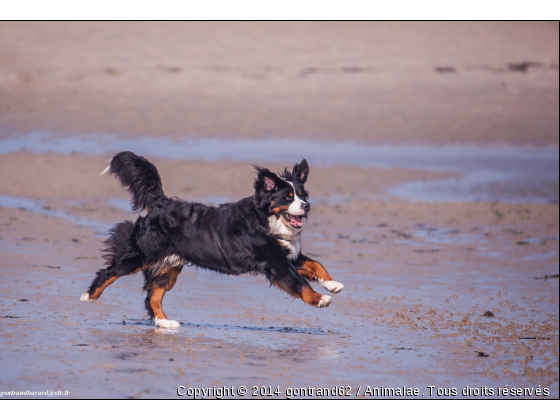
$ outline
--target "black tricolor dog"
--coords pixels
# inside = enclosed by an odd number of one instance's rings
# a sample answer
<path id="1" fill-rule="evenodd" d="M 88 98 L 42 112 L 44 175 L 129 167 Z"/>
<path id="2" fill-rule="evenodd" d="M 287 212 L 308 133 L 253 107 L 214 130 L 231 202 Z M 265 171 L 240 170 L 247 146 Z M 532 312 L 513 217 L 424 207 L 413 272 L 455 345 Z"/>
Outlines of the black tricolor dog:
<path id="1" fill-rule="evenodd" d="M 155 166 L 146 159 L 131 152 L 122 152 L 115 155 L 103 173 L 110 172 L 132 195 L 131 203 L 133 210 L 144 210 L 148 213 L 134 222 L 126 221 L 115 225 L 105 243 L 104 256 L 108 267 L 96 272 L 96 278 L 80 299 L 85 302 L 98 300 L 104 289 L 120 277 L 142 271 L 145 278 L 144 289 L 147 293 L 145 307 L 157 326 L 168 328 L 179 328 L 179 322 L 168 320 L 162 309 L 162 301 L 165 293 L 173 287 L 184 265 L 188 264 L 230 275 L 238 275 L 243 273 L 262 274 L 275 286 L 317 308 L 328 307 L 332 297 L 314 292 L 308 281 L 317 281 L 330 292 L 337 293 L 343 289 L 343 285 L 333 280 L 322 265 L 301 253 L 300 235 L 306 218 L 309 213 L 308 193 L 304 188 L 309 172 L 307 161 L 295 164 L 291 172 L 286 168 L 280 177 L 265 168 L 256 166 L 257 177 L 254 183 L 254 195 L 236 202 L 213 207 L 164 196 L 160 175 Z"/>

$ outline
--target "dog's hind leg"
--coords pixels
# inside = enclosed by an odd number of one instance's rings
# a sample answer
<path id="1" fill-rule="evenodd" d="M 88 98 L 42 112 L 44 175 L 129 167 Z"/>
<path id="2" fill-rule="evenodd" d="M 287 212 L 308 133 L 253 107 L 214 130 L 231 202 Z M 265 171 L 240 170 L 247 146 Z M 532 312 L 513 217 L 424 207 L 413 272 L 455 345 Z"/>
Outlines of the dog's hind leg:
<path id="1" fill-rule="evenodd" d="M 80 299 L 85 302 L 97 300 L 106 288 L 119 278 L 126 275 L 133 274 L 141 270 L 147 269 L 150 265 L 143 264 L 143 258 L 141 253 L 135 244 L 133 238 L 134 224 L 129 221 L 125 221 L 116 225 L 111 229 L 110 234 L 105 242 L 104 257 L 107 261 L 108 267 L 97 272 L 95 278 L 86 292 L 82 295 Z"/>
<path id="2" fill-rule="evenodd" d="M 83 302 L 91 302 L 97 300 L 100 296 L 106 287 L 107 287 L 120 277 L 114 269 L 110 268 L 108 269 L 101 269 L 96 273 L 96 277 L 86 292 L 85 291 L 79 299 Z"/>
<path id="3" fill-rule="evenodd" d="M 150 267 L 150 265 L 140 266 L 139 268 L 137 264 L 132 267 L 110 267 L 106 269 L 101 269 L 96 273 L 96 277 L 91 284 L 87 291 L 82 294 L 80 300 L 84 302 L 96 301 L 101 295 L 105 289 L 119 278 L 126 275 L 133 274 Z"/>
<path id="4" fill-rule="evenodd" d="M 145 281 L 144 290 L 148 292 L 145 301 L 145 307 L 156 326 L 164 328 L 179 328 L 180 324 L 176 321 L 168 319 L 163 310 L 162 305 L 162 301 L 166 292 L 170 290 L 175 284 L 178 276 L 181 271 L 182 267 L 160 267 L 155 274 L 149 269 L 144 271 Z"/>

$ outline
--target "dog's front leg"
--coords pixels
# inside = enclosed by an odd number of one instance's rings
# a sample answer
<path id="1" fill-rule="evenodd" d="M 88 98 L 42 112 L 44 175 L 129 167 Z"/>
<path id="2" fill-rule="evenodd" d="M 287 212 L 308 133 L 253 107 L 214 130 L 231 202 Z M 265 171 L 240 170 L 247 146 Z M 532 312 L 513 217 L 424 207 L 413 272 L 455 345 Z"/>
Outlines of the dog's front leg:
<path id="1" fill-rule="evenodd" d="M 322 264 L 302 254 L 300 254 L 298 258 L 294 263 L 294 264 L 300 275 L 309 280 L 314 281 L 318 281 L 320 285 L 330 292 L 335 293 L 339 293 L 344 287 L 344 285 L 334 280 L 329 274 Z"/>
<path id="2" fill-rule="evenodd" d="M 285 291 L 294 297 L 301 298 L 305 303 L 320 308 L 329 306 L 332 300 L 330 296 L 320 294 L 314 291 L 306 279 L 302 277 L 291 263 L 287 259 L 286 261 L 273 263 L 267 267 L 267 277 L 273 285 Z"/>

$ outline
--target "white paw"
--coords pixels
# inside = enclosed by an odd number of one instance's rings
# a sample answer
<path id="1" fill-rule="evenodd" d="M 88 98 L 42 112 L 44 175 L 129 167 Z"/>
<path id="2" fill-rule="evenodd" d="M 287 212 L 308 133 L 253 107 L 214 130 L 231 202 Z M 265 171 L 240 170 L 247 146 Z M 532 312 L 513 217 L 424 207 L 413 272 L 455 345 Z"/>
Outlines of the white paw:
<path id="1" fill-rule="evenodd" d="M 180 323 L 174 320 L 169 320 L 170 325 L 169 328 L 180 328 Z"/>
<path id="2" fill-rule="evenodd" d="M 316 306 L 316 307 L 320 308 L 327 307 L 329 306 L 332 300 L 331 296 L 323 295 L 320 300 Z"/>
<path id="3" fill-rule="evenodd" d="M 158 319 L 157 316 L 154 320 L 155 325 L 162 328 L 180 328 L 180 324 L 177 321 L 164 319 Z"/>
<path id="4" fill-rule="evenodd" d="M 322 287 L 323 287 L 330 292 L 335 294 L 340 292 L 344 287 L 344 285 L 338 282 L 334 281 L 325 281 L 321 279 L 318 279 L 318 281 Z"/>
<path id="5" fill-rule="evenodd" d="M 89 297 L 89 293 L 87 292 L 85 292 L 81 295 L 80 300 L 83 302 L 88 302 L 90 301 Z"/>

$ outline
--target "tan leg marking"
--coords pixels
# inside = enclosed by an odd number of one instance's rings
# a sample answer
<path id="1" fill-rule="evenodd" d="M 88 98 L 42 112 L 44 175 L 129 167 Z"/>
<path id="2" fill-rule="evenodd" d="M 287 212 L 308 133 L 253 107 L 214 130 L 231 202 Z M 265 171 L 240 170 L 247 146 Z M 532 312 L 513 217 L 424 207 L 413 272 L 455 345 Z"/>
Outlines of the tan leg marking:
<path id="1" fill-rule="evenodd" d="M 326 289 L 331 292 L 335 293 L 339 293 L 344 287 L 341 283 L 336 282 L 329 274 L 322 264 L 316 261 L 310 260 L 304 263 L 303 266 L 298 269 L 299 274 L 303 277 L 311 281 L 317 281 Z"/>
<path id="2" fill-rule="evenodd" d="M 293 292 L 289 290 L 279 287 L 277 283 L 274 281 L 271 283 L 276 287 L 287 292 L 291 295 L 296 298 L 300 298 L 307 304 L 315 306 L 319 308 L 326 307 L 331 303 L 331 297 L 326 295 L 322 295 L 316 292 L 308 285 L 303 287 L 301 294 Z"/>
<path id="3" fill-rule="evenodd" d="M 121 275 L 117 275 L 110 278 L 97 288 L 93 294 L 89 295 L 89 300 L 97 300 L 101 295 L 105 289 L 119 278 L 123 276 Z M 144 266 L 137 269 L 131 273 L 129 274 L 135 274 L 142 270 L 149 268 L 152 264 L 148 264 Z"/>
<path id="4" fill-rule="evenodd" d="M 302 289 L 302 295 L 301 297 L 304 302 L 310 305 L 312 305 L 316 306 L 319 302 L 322 297 L 322 295 L 316 292 L 310 287 L 306 288 L 308 287 Z"/>
<path id="5" fill-rule="evenodd" d="M 170 290 L 175 284 L 180 271 L 179 269 L 173 267 L 168 269 L 164 272 L 169 276 L 169 280 L 167 286 L 164 288 L 160 288 L 156 286 L 153 286 L 152 295 L 151 294 L 150 304 L 154 313 L 154 317 L 160 320 L 168 320 L 162 308 L 162 301 L 166 292 Z"/>
<path id="6" fill-rule="evenodd" d="M 162 301 L 166 291 L 162 288 L 154 288 L 151 296 L 150 303 L 155 317 L 159 319 L 168 319 L 162 309 Z"/>
<path id="7" fill-rule="evenodd" d="M 300 269 L 298 269 L 298 273 L 309 280 L 316 281 L 320 278 L 325 282 L 330 281 L 335 281 L 329 274 L 326 269 L 322 265 L 322 264 L 316 261 L 306 261 Z"/>
<path id="8" fill-rule="evenodd" d="M 97 288 L 93 294 L 89 295 L 89 300 L 97 300 L 103 292 L 105 289 L 107 287 L 119 278 L 122 276 L 114 276 L 107 280 L 107 281 Z"/>

